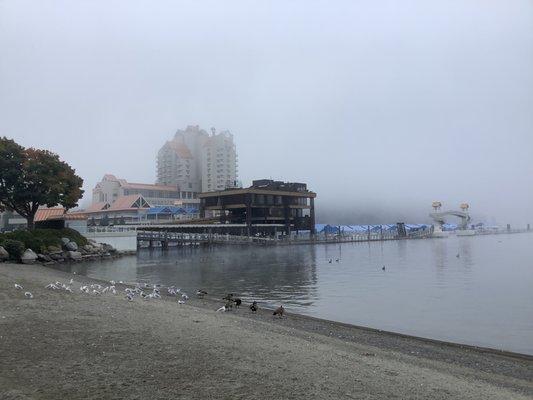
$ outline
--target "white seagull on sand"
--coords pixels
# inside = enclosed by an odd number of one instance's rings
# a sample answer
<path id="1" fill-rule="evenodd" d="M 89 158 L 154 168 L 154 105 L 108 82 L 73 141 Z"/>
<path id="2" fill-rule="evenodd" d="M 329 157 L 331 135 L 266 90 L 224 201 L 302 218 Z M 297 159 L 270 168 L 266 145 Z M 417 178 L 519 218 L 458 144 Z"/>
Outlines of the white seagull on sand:
<path id="1" fill-rule="evenodd" d="M 25 292 L 24 294 L 26 298 L 31 299 L 33 298 L 33 296 L 31 292 Z"/>
<path id="2" fill-rule="evenodd" d="M 14 285 L 15 289 L 20 290 L 24 289 L 23 288 L 21 285 L 17 284 Z"/>

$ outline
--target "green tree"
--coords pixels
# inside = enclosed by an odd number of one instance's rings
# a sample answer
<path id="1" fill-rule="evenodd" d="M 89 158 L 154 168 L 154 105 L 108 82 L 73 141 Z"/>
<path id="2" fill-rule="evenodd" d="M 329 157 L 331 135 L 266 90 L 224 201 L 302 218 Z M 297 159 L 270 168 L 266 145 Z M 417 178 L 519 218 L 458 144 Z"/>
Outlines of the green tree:
<path id="1" fill-rule="evenodd" d="M 60 205 L 68 209 L 76 206 L 83 193 L 81 188 L 83 181 L 68 164 L 60 160 L 58 155 L 48 151 L 30 148 L 26 149 L 13 141 L 4 137 L 0 141 L 0 210 L 8 209 L 16 212 L 26 218 L 28 229 L 33 229 L 35 215 L 39 207 L 45 205 L 49 207 Z"/>

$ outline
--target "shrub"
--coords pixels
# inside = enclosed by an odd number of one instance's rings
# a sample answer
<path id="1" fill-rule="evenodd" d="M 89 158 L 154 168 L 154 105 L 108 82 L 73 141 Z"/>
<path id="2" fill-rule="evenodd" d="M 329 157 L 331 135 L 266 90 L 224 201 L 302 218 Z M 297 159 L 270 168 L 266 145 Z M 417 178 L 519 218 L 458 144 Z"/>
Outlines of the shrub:
<path id="1" fill-rule="evenodd" d="M 76 242 L 78 246 L 82 246 L 88 243 L 87 239 L 78 232 L 68 228 L 63 229 L 35 229 L 30 231 L 26 230 L 19 230 L 2 234 L 0 234 L 0 242 L 8 240 L 13 240 L 22 242 L 25 248 L 29 248 L 36 252 L 46 252 L 49 246 L 55 246 L 61 248 L 62 246 L 61 237 L 67 237 L 72 241 Z"/>
<path id="2" fill-rule="evenodd" d="M 25 246 L 23 242 L 17 240 L 7 239 L 2 241 L 2 245 L 4 248 L 9 254 L 11 260 L 20 260 L 21 257 L 25 250 Z"/>

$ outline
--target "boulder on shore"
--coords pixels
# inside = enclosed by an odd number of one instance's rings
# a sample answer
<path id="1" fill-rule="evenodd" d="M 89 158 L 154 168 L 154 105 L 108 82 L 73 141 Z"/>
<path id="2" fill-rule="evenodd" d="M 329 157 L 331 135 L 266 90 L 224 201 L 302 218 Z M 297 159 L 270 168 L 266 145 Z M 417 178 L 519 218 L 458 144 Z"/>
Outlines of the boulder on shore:
<path id="1" fill-rule="evenodd" d="M 21 262 L 24 264 L 32 264 L 36 261 L 37 257 L 36 253 L 32 250 L 30 249 L 26 249 L 22 255 L 21 258 Z"/>
<path id="2" fill-rule="evenodd" d="M 65 245 L 70 242 L 70 239 L 65 237 L 62 237 L 61 240 L 63 244 L 64 245 Z"/>
<path id="3" fill-rule="evenodd" d="M 80 252 L 76 251 L 68 251 L 67 254 L 67 258 L 73 260 L 77 261 L 82 259 L 82 255 Z"/>
<path id="4" fill-rule="evenodd" d="M 52 260 L 50 256 L 45 254 L 37 254 L 37 260 L 41 262 L 50 262 Z"/>
<path id="5" fill-rule="evenodd" d="M 76 242 L 71 241 L 65 244 L 65 249 L 69 251 L 76 251 L 78 250 L 78 246 Z"/>
<path id="6" fill-rule="evenodd" d="M 61 248 L 57 246 L 50 245 L 49 247 L 48 245 L 48 252 L 50 253 L 54 253 L 61 252 Z"/>
<path id="7" fill-rule="evenodd" d="M 8 259 L 9 259 L 9 253 L 3 248 L 5 247 L 0 246 L 0 261 L 4 261 Z"/>

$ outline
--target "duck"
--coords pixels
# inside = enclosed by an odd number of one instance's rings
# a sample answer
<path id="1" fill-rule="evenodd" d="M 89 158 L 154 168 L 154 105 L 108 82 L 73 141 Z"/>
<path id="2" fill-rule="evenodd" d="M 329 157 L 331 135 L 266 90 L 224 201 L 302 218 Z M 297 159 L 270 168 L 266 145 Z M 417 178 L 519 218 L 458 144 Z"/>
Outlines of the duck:
<path id="1" fill-rule="evenodd" d="M 276 310 L 275 309 L 273 313 L 274 317 L 276 315 L 278 315 L 280 319 L 281 318 L 283 317 L 284 309 L 282 305 L 280 305 L 280 308 L 279 306 Z"/>
<path id="2" fill-rule="evenodd" d="M 258 306 L 256 301 L 253 301 L 253 302 L 249 307 L 252 313 L 256 313 L 258 309 Z"/>

